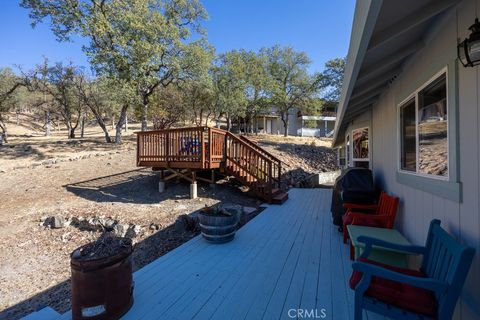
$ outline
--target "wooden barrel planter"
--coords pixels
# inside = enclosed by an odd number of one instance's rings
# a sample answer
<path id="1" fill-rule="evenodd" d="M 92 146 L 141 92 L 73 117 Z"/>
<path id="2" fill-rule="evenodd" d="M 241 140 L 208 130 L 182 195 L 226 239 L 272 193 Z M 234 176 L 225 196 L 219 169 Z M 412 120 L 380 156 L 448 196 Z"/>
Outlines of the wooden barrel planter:
<path id="1" fill-rule="evenodd" d="M 238 222 L 238 218 L 236 212 L 225 209 L 219 210 L 217 213 L 213 210 L 206 210 L 199 214 L 199 222 L 202 235 L 208 242 L 215 243 L 219 244 L 228 242 L 234 239 L 235 234 L 237 227 Z"/>
<path id="2" fill-rule="evenodd" d="M 97 240 L 73 251 L 71 255 L 71 262 L 72 312 L 72 318 L 84 320 L 118 319 L 130 309 L 133 303 L 132 258 L 133 247 L 131 239 L 114 237 Z"/>

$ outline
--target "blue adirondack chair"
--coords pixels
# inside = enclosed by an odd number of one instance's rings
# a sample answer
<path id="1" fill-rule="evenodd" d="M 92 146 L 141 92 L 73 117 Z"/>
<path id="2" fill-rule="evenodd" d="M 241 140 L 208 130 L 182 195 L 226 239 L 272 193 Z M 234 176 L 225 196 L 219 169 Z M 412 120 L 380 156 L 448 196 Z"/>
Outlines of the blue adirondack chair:
<path id="1" fill-rule="evenodd" d="M 475 250 L 459 243 L 440 227 L 440 220 L 431 220 L 426 246 L 406 246 L 398 245 L 368 237 L 359 237 L 358 241 L 365 243 L 365 249 L 360 259 L 352 264 L 354 272 L 350 281 L 350 285 L 355 291 L 355 320 L 361 320 L 363 309 L 384 315 L 393 319 L 451 319 L 457 302 L 472 262 Z M 369 261 L 368 258 L 373 246 L 383 247 L 423 256 L 422 264 L 420 270 L 408 270 L 392 267 Z"/>

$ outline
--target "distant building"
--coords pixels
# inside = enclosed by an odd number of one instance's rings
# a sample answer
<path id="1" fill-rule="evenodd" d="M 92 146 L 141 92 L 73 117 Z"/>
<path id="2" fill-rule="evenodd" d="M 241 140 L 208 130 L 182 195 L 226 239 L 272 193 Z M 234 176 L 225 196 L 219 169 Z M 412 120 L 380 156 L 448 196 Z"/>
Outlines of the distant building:
<path id="1" fill-rule="evenodd" d="M 291 110 L 288 116 L 288 134 L 293 136 L 330 137 L 333 135 L 333 131 L 336 119 L 336 113 L 334 107 L 328 107 L 323 110 L 320 115 L 304 115 L 300 110 L 295 108 Z M 256 128 L 260 133 L 273 134 L 284 134 L 284 125 L 280 115 L 276 109 L 272 107 L 272 109 L 261 112 L 256 118 L 254 122 L 254 130 Z"/>

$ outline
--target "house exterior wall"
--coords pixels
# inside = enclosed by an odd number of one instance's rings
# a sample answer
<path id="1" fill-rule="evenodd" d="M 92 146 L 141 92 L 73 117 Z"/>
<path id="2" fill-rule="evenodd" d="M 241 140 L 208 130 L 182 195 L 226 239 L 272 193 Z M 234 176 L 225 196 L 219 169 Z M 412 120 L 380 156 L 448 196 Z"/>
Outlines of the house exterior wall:
<path id="1" fill-rule="evenodd" d="M 349 124 L 346 134 L 357 127 L 370 126 L 370 165 L 374 173 L 377 184 L 389 192 L 399 196 L 401 200 L 399 212 L 396 221 L 396 227 L 400 229 L 410 241 L 416 244 L 425 244 L 429 222 L 434 218 L 440 219 L 444 228 L 461 241 L 476 249 L 476 255 L 455 313 L 455 319 L 480 319 L 480 128 L 480 67 L 464 68 L 456 59 L 457 38 L 462 40 L 469 35 L 468 28 L 480 12 L 480 0 L 464 0 L 456 7 L 447 12 L 431 30 L 425 39 L 426 46 L 405 65 L 401 74 L 373 107 L 372 112 L 362 115 Z M 447 187 L 443 189 L 435 187 L 441 182 L 409 183 L 398 171 L 399 154 L 397 109 L 400 102 L 446 66 L 448 66 L 449 124 L 449 169 L 452 173 L 450 184 L 443 182 Z"/>
<path id="2" fill-rule="evenodd" d="M 302 127 L 302 118 L 298 116 L 298 109 L 294 108 L 295 109 L 290 110 L 288 118 L 288 134 L 291 136 L 296 136 L 300 135 L 299 131 Z M 284 134 L 284 126 L 280 116 L 276 117 L 268 117 L 267 119 L 272 120 L 268 126 L 268 130 L 264 133 L 275 134 Z M 316 131 L 316 134 L 310 136 L 317 136 L 324 137 L 326 133 L 330 133 L 334 129 L 335 123 L 334 121 L 328 121 L 326 126 L 327 130 L 325 132 L 325 126 L 323 121 L 319 121 L 319 125 Z M 263 114 L 256 117 L 258 124 L 259 128 L 263 128 Z M 276 109 L 272 109 L 273 113 Z"/>

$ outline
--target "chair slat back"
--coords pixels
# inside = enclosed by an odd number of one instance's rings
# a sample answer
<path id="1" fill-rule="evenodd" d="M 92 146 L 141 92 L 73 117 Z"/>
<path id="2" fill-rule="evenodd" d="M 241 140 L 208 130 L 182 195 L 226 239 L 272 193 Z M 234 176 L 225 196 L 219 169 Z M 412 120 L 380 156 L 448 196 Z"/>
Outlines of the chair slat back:
<path id="1" fill-rule="evenodd" d="M 396 214 L 398 209 L 399 199 L 398 197 L 391 196 L 386 193 L 387 192 L 382 192 L 380 196 L 379 203 L 376 214 L 380 214 L 389 216 L 389 218 L 387 222 L 386 228 L 393 228 L 393 226 L 395 219 Z"/>
<path id="2" fill-rule="evenodd" d="M 424 258 L 421 269 L 429 278 L 433 278 L 447 283 L 449 287 L 445 295 L 437 296 L 439 310 L 439 314 L 445 315 L 449 315 L 453 314 L 456 302 L 460 294 L 471 264 L 473 259 L 474 250 L 461 244 L 440 227 L 440 220 L 432 220 L 429 231 L 426 245 L 427 249 L 427 253 Z"/>

